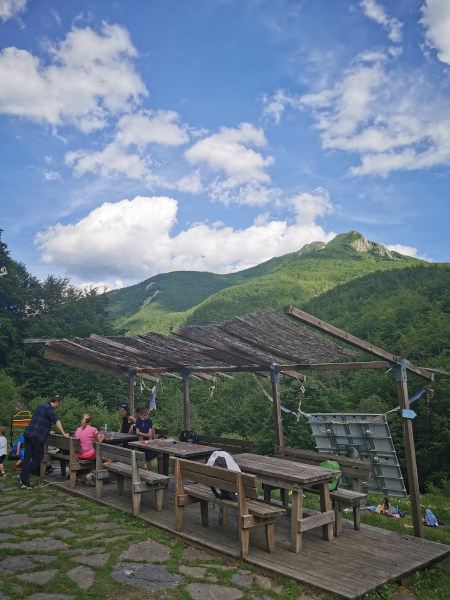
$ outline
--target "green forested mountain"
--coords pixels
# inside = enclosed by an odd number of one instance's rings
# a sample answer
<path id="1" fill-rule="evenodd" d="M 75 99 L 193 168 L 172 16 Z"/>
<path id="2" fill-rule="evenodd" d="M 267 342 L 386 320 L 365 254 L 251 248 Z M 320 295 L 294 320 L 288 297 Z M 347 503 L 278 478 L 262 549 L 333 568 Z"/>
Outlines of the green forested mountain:
<path id="1" fill-rule="evenodd" d="M 360 233 L 352 232 L 339 235 L 326 245 L 318 242 L 306 246 L 297 252 L 276 258 L 241 272 L 227 275 L 218 275 L 210 273 L 178 272 L 155 276 L 137 285 L 108 293 L 110 304 L 110 313 L 116 324 L 132 335 L 150 330 L 166 334 L 172 325 L 199 324 L 218 322 L 268 306 L 279 309 L 288 304 L 299 306 L 339 285 L 344 284 L 369 273 L 403 268 L 427 263 L 389 251 L 381 245 L 365 240 Z"/>

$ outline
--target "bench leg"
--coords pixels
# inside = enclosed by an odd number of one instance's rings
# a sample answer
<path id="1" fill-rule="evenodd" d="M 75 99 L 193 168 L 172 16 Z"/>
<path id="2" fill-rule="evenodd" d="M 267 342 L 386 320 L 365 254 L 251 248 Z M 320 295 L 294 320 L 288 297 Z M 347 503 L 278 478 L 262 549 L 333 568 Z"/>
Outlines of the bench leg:
<path id="1" fill-rule="evenodd" d="M 360 528 L 360 506 L 355 506 L 354 505 L 353 510 L 354 528 L 355 530 L 359 530 Z"/>
<path id="2" fill-rule="evenodd" d="M 202 525 L 204 527 L 208 527 L 209 522 L 208 513 L 208 502 L 206 501 L 202 501 L 201 499 L 200 504 L 201 515 Z"/>
<path id="3" fill-rule="evenodd" d="M 66 473 L 66 461 L 62 460 L 60 460 L 60 468 L 62 477 L 64 477 L 65 479 Z"/>
<path id="4" fill-rule="evenodd" d="M 134 492 L 132 494 L 133 515 L 135 517 L 139 516 L 141 498 L 141 494 L 139 491 L 138 493 Z"/>
<path id="5" fill-rule="evenodd" d="M 70 479 L 69 477 L 70 485 L 70 489 L 74 489 L 75 488 L 76 478 L 77 471 L 73 470 L 71 470 L 70 473 Z"/>
<path id="6" fill-rule="evenodd" d="M 222 507 L 222 524 L 224 525 L 228 525 L 229 517 L 229 507 L 224 505 Z"/>
<path id="7" fill-rule="evenodd" d="M 96 481 L 96 499 L 99 500 L 102 498 L 103 492 L 103 479 L 99 479 L 97 476 Z"/>
<path id="8" fill-rule="evenodd" d="M 176 522 L 176 531 L 182 531 L 183 527 L 184 511 L 184 506 L 176 506 L 175 510 Z"/>
<path id="9" fill-rule="evenodd" d="M 274 528 L 274 524 L 273 522 L 265 525 L 265 529 L 266 545 L 267 551 L 270 553 L 274 552 L 275 548 Z"/>
<path id="10" fill-rule="evenodd" d="M 159 513 L 162 510 L 163 506 L 163 489 L 158 489 L 156 490 L 155 491 L 156 509 Z"/>
<path id="11" fill-rule="evenodd" d="M 292 490 L 292 497 L 291 520 L 291 551 L 295 553 L 299 553 L 302 548 L 302 533 L 298 531 L 298 521 L 302 518 L 303 504 L 303 499 L 302 490 Z"/>
<path id="12" fill-rule="evenodd" d="M 241 559 L 245 559 L 248 557 L 249 539 L 249 529 L 240 527 L 239 532 L 240 549 L 240 553 Z"/>
<path id="13" fill-rule="evenodd" d="M 123 495 L 124 487 L 124 476 L 118 473 L 116 473 L 116 478 L 118 489 L 118 494 L 119 496 Z"/>
<path id="14" fill-rule="evenodd" d="M 336 500 L 334 501 L 335 521 L 335 536 L 338 537 L 341 535 L 342 527 L 342 506 L 340 502 Z"/>

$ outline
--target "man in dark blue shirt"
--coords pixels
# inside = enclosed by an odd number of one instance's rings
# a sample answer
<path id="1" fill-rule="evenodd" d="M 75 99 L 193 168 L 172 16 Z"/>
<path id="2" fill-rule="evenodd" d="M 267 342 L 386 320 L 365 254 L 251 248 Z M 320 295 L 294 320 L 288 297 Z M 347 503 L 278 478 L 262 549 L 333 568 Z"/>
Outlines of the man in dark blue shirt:
<path id="1" fill-rule="evenodd" d="M 24 433 L 24 437 L 26 441 L 24 459 L 22 464 L 21 481 L 20 489 L 31 489 L 34 487 L 30 485 L 30 473 L 39 474 L 40 464 L 42 460 L 44 452 L 44 447 L 50 433 L 50 429 L 53 424 L 58 428 L 62 435 L 67 437 L 70 435 L 65 433 L 61 423 L 54 410 L 59 407 L 62 399 L 59 395 L 54 395 L 51 400 L 40 405 L 36 410 L 27 428 Z"/>

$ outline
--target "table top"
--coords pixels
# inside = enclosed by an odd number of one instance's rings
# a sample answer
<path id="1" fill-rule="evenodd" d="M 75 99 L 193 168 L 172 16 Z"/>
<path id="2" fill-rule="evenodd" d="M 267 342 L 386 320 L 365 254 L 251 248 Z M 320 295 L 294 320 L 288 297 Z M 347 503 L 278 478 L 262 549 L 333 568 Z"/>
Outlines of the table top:
<path id="1" fill-rule="evenodd" d="M 134 434 L 131 434 L 119 432 L 108 431 L 105 435 L 104 443 L 115 444 L 126 442 L 130 442 L 136 440 L 138 440 L 138 436 Z"/>
<path id="2" fill-rule="evenodd" d="M 279 458 L 270 457 L 248 453 L 232 455 L 235 461 L 243 472 L 247 472 L 252 474 L 256 474 L 261 482 L 288 489 L 293 489 L 300 488 L 304 485 L 313 485 L 319 483 L 330 482 L 335 478 L 339 471 L 324 468 L 318 466 L 300 463 Z"/>
<path id="3" fill-rule="evenodd" d="M 154 439 L 147 441 L 134 441 L 129 443 L 129 447 L 140 450 L 153 450 L 155 451 L 174 455 L 182 458 L 200 456 L 208 454 L 221 449 L 216 447 L 176 441 L 174 442 L 168 442 L 164 439 Z"/>

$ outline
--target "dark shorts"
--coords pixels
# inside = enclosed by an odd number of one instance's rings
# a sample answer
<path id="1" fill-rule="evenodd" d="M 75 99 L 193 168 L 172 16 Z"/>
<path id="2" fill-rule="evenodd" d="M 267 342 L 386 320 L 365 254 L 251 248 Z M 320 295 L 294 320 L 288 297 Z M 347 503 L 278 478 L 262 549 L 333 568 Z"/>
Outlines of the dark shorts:
<path id="1" fill-rule="evenodd" d="M 1 455 L 0 458 L 0 464 L 3 464 L 4 460 L 5 459 L 7 455 L 5 454 L 3 455 Z"/>

